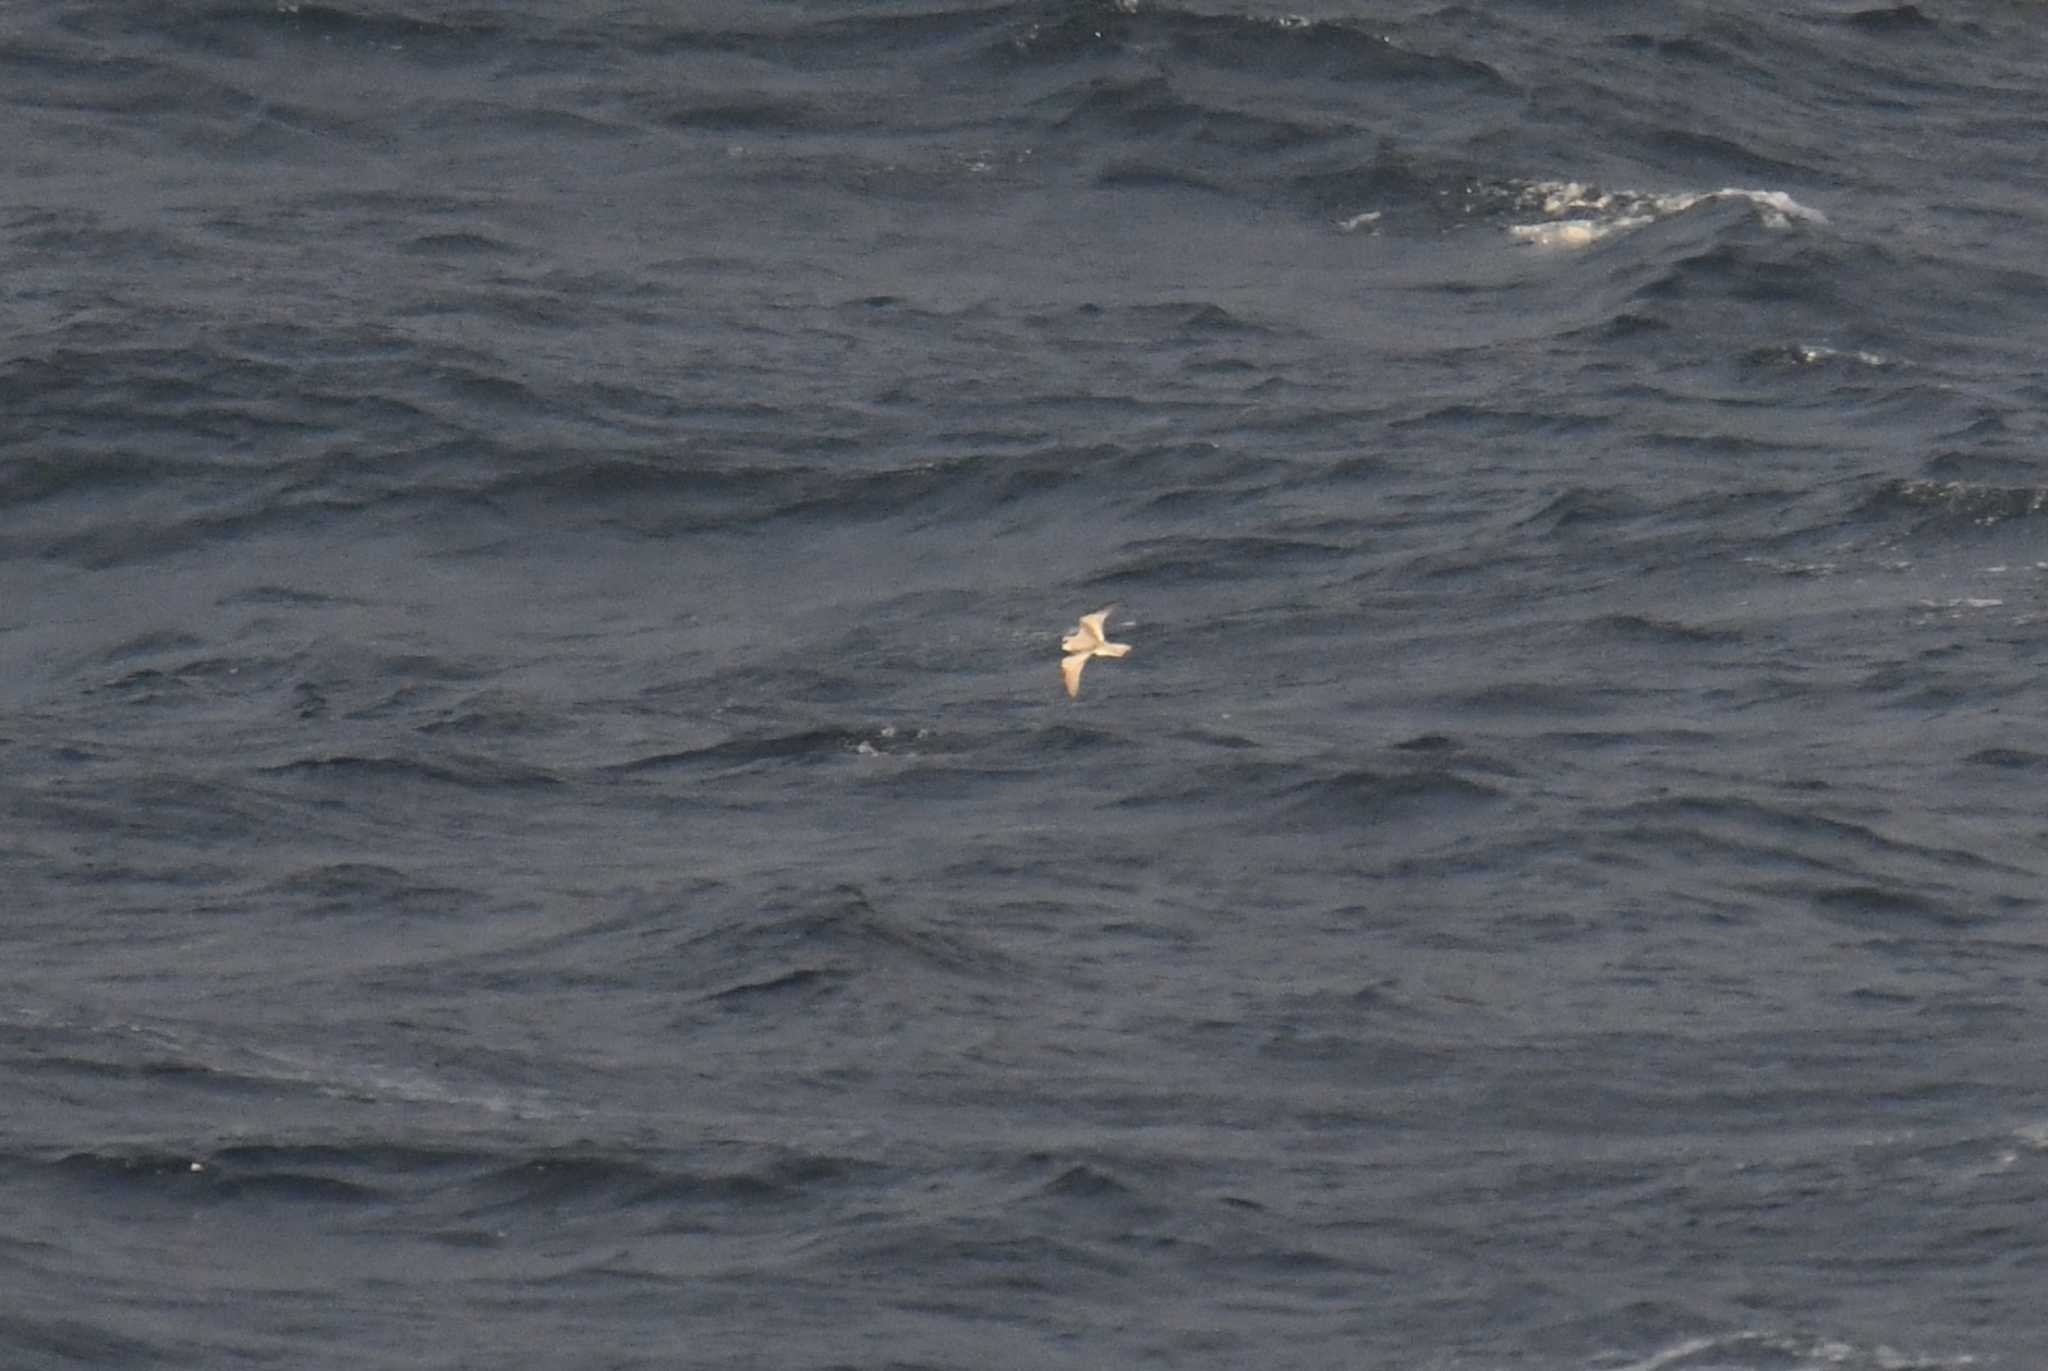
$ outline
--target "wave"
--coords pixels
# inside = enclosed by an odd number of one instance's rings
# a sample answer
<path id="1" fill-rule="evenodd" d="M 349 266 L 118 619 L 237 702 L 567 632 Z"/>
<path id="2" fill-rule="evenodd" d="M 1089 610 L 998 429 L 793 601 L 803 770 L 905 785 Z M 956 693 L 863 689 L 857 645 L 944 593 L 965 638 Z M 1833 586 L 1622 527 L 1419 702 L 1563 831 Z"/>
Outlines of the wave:
<path id="1" fill-rule="evenodd" d="M 141 1148 L 77 1151 L 34 1162 L 46 1181 L 98 1202 L 168 1204 L 186 1211 L 288 1205 L 296 1209 L 400 1208 L 422 1223 L 485 1219 L 522 1222 L 568 1211 L 616 1214 L 642 1208 L 718 1206 L 768 1209 L 858 1181 L 874 1169 L 858 1158 L 762 1144 L 705 1142 L 697 1166 L 658 1165 L 629 1148 L 541 1148 L 513 1153 L 491 1147 L 415 1146 L 367 1139 L 358 1143 L 247 1142 L 194 1153 Z"/>
<path id="2" fill-rule="evenodd" d="M 1539 182 L 1520 187 L 1516 200 L 1542 217 L 1534 222 L 1509 224 L 1506 232 L 1517 241 L 1545 248 L 1581 248 L 1685 213 L 1703 204 L 1734 202 L 1748 205 L 1763 228 L 1782 231 L 1798 226 L 1819 227 L 1829 223 L 1825 215 L 1781 191 L 1726 188 L 1714 191 L 1657 193 L 1603 190 L 1577 182 Z"/>
<path id="3" fill-rule="evenodd" d="M 843 882 L 826 889 L 793 888 L 769 893 L 754 910 L 721 919 L 679 941 L 678 950 L 690 967 L 688 978 L 709 1001 L 757 1000 L 781 992 L 823 993 L 864 976 L 914 974 L 983 980 L 1017 968 L 993 943 L 961 928 L 927 920 L 916 913 L 904 899 Z M 923 981 L 935 993 L 936 983 Z"/>
<path id="4" fill-rule="evenodd" d="M 263 767 L 264 774 L 326 785 L 366 787 L 375 790 L 424 782 L 475 791 L 499 791 L 554 787 L 564 784 L 563 778 L 547 768 L 525 765 L 497 756 L 443 752 L 431 756 L 331 754 L 292 760 Z"/>
<path id="5" fill-rule="evenodd" d="M 1960 528 L 1987 528 L 2010 521 L 2036 519 L 2048 513 L 2048 486 L 2005 486 L 1973 481 L 1896 478 L 1880 482 L 1856 511 L 1858 518 L 1886 522 L 1904 516 L 1923 529 Z"/>

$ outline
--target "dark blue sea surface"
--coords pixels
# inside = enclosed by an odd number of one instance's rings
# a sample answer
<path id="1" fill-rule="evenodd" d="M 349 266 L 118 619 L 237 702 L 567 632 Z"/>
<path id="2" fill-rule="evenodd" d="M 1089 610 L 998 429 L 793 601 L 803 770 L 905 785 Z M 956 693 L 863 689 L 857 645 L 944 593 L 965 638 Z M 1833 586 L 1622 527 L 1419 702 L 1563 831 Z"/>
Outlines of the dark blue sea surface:
<path id="1" fill-rule="evenodd" d="M 2029 1371 L 2048 1341 L 2048 11 L 2035 4 L 1217 4 L 1054 0 L 504 3 L 22 0 L 0 24 L 0 1365 L 9 1368 L 1328 1368 L 1332 1371 Z M 1061 687 L 1060 636 L 1103 606 L 1130 652 Z"/>

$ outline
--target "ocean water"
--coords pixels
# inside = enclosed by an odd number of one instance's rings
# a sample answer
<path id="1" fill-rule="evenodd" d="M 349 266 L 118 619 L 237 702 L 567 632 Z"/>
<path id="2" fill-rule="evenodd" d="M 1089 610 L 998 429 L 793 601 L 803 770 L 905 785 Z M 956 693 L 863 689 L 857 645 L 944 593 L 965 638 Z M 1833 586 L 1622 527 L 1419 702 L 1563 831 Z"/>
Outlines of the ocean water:
<path id="1" fill-rule="evenodd" d="M 1004 0 L 23 3 L 0 30 L 0 1365 L 9 1368 L 1355 1368 L 1361 1371 L 1892 1371 L 2041 1365 L 2048 1345 L 2048 726 L 2048 11 L 2038 4 L 1245 4 Z M 1102 606 L 1132 653 L 1061 689 L 1059 637 Z"/>

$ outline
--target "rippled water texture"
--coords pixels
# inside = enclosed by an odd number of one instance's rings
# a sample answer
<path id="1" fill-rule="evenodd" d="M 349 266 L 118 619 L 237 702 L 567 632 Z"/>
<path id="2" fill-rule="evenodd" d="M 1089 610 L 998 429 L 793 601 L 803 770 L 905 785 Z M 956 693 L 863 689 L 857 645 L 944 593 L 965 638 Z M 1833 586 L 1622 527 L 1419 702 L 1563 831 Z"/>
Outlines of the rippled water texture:
<path id="1" fill-rule="evenodd" d="M 1301 12 L 1138 3 L 85 4 L 38 0 L 0 14 L 0 900 L 0 1364 L 26 1367 L 1116 1367 L 1657 1371 L 2030 1367 L 2047 1341 L 2048 1033 L 2047 473 L 2047 47 L 2037 6 L 1314 6 Z M 1060 635 L 1103 606 L 1129 653 L 1061 686 Z"/>

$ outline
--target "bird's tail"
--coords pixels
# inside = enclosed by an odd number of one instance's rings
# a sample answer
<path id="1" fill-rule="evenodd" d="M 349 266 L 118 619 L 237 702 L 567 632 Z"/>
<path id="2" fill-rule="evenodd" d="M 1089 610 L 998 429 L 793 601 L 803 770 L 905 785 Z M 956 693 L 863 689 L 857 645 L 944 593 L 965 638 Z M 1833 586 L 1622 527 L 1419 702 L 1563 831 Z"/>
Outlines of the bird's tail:
<path id="1" fill-rule="evenodd" d="M 1126 644 L 1104 642 L 1097 649 L 1098 654 L 1121 658 L 1129 653 L 1132 645 Z"/>

